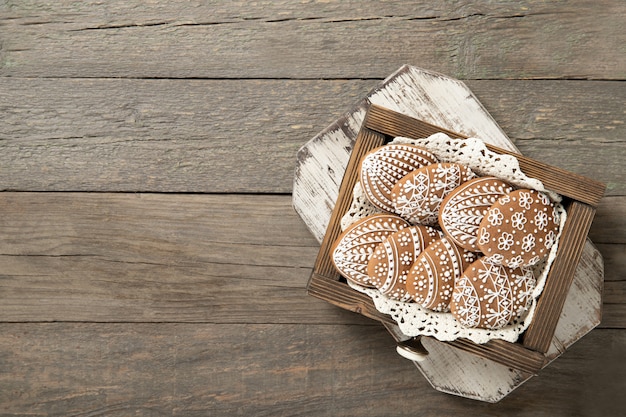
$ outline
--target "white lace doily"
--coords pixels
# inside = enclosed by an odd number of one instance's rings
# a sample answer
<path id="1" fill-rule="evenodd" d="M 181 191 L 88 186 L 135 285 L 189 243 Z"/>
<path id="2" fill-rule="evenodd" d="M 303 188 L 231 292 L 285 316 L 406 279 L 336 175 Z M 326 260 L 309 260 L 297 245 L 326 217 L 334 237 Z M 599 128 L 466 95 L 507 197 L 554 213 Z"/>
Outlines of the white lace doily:
<path id="1" fill-rule="evenodd" d="M 388 298 L 376 289 L 363 287 L 348 280 L 350 287 L 371 297 L 378 311 L 391 316 L 405 335 L 412 337 L 423 335 L 434 337 L 442 341 L 450 341 L 460 338 L 465 338 L 477 343 L 485 343 L 492 339 L 500 339 L 514 343 L 526 329 L 532 320 L 538 299 L 544 287 L 546 278 L 557 253 L 561 232 L 566 219 L 566 212 L 560 203 L 561 197 L 552 191 L 546 190 L 540 180 L 528 177 L 520 169 L 518 159 L 509 155 L 501 155 L 488 150 L 482 140 L 473 138 L 467 139 L 452 139 L 441 132 L 424 139 L 395 138 L 391 143 L 407 143 L 423 147 L 436 155 L 440 162 L 453 162 L 467 166 L 480 176 L 492 176 L 497 177 L 519 188 L 529 188 L 546 193 L 553 200 L 560 216 L 558 237 L 547 258 L 534 267 L 534 272 L 537 282 L 527 309 L 521 316 L 510 324 L 498 330 L 467 328 L 459 323 L 451 313 L 436 312 L 426 309 L 415 303 L 402 302 Z M 354 187 L 351 207 L 341 220 L 341 226 L 344 230 L 355 221 L 381 211 L 367 201 L 359 182 Z"/>

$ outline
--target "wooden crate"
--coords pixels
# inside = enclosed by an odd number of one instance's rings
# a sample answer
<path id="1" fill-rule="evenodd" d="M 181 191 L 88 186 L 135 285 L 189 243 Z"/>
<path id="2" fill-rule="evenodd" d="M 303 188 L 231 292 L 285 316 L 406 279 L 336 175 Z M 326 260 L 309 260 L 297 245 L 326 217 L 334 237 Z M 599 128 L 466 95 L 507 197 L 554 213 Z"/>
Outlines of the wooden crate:
<path id="1" fill-rule="evenodd" d="M 545 287 L 538 301 L 534 319 L 518 342 L 512 343 L 500 340 L 492 340 L 484 344 L 477 344 L 465 339 L 458 339 L 448 343 L 456 348 L 530 374 L 535 374 L 549 362 L 548 351 L 586 241 L 586 237 L 598 204 L 604 193 L 604 184 L 531 159 L 510 151 L 487 145 L 490 150 L 497 153 L 515 155 L 519 161 L 521 170 L 527 175 L 541 180 L 547 188 L 564 196 L 563 203 L 568 215 L 561 237 L 557 254 L 547 277 Z M 422 138 L 441 131 L 452 137 L 460 138 L 464 136 L 376 105 L 370 105 L 358 135 L 339 190 L 339 194 L 308 285 L 309 294 L 346 309 L 357 312 L 385 323 L 390 329 L 395 323 L 390 317 L 377 311 L 369 297 L 350 288 L 332 264 L 330 253 L 333 244 L 341 232 L 340 221 L 352 202 L 352 191 L 357 180 L 360 160 L 370 150 L 386 143 L 395 137 Z"/>

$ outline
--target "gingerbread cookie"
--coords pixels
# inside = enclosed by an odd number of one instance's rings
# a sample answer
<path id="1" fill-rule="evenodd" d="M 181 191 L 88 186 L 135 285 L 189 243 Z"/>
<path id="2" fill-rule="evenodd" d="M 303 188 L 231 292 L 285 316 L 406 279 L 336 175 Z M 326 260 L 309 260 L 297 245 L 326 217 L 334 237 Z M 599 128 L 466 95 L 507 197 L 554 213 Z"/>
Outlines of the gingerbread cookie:
<path id="1" fill-rule="evenodd" d="M 477 255 L 458 246 L 448 237 L 443 237 L 426 248 L 417 258 L 407 275 L 406 290 L 414 301 L 426 308 L 436 311 L 448 311 L 449 302 L 452 296 L 455 281 L 459 278 L 467 267 L 477 259 Z"/>
<path id="2" fill-rule="evenodd" d="M 406 276 L 415 260 L 429 244 L 441 236 L 441 232 L 431 227 L 420 225 L 404 228 L 390 235 L 376 247 L 370 258 L 367 269 L 370 282 L 384 294 L 390 298 L 402 301 L 407 301 L 411 299 L 406 290 Z"/>
<path id="3" fill-rule="evenodd" d="M 534 265 L 546 256 L 556 241 L 559 225 L 559 215 L 555 207 L 544 193 L 528 189 L 519 189 L 499 198 L 490 208 L 480 224 L 477 244 L 481 251 L 493 261 L 514 268 Z"/>
<path id="4" fill-rule="evenodd" d="M 342 276 L 358 284 L 366 286 L 373 286 L 367 273 L 367 266 L 371 255 L 376 247 L 391 234 L 409 226 L 408 222 L 398 216 L 386 214 L 376 214 L 362 219 L 349 226 L 337 239 L 331 251 L 331 257 L 333 263 Z"/>
<path id="5" fill-rule="evenodd" d="M 365 155 L 361 163 L 360 176 L 361 185 L 368 200 L 375 206 L 386 211 L 393 212 L 394 208 L 391 199 L 391 192 L 395 184 L 408 173 L 424 166 L 437 162 L 436 157 L 425 149 L 416 146 L 405 144 L 388 144 L 372 150 Z"/>
<path id="6" fill-rule="evenodd" d="M 455 284 L 450 305 L 450 309 L 455 318 L 464 326 L 472 328 L 498 329 L 503 327 L 519 316 L 527 308 L 536 282 L 532 270 L 528 268 L 518 268 L 514 269 L 491 263 L 484 256 L 471 264 Z"/>
<path id="7" fill-rule="evenodd" d="M 411 172 L 401 179 L 394 187 L 391 195 L 395 213 L 408 220 L 412 223 L 417 223 L 429 225 L 437 224 L 439 210 L 443 198 L 460 185 L 476 176 L 469 168 L 455 163 L 435 163 Z"/>
<path id="8" fill-rule="evenodd" d="M 441 205 L 439 216 L 439 223 L 444 232 L 458 245 L 470 251 L 479 251 L 477 244 L 477 237 L 479 225 L 489 208 L 500 197 L 514 190 L 510 185 L 495 177 L 480 177 L 468 181 L 456 188 L 445 197 Z"/>

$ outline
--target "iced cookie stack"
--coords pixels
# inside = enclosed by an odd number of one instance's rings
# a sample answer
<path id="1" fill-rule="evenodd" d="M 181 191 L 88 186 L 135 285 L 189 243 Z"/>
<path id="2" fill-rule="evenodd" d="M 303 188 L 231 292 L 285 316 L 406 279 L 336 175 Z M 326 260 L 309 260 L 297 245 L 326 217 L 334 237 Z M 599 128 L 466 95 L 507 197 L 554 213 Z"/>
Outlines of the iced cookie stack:
<path id="1" fill-rule="evenodd" d="M 376 288 L 387 297 L 404 302 L 413 302 L 433 311 L 452 313 L 459 323 L 470 328 L 498 329 L 504 327 L 526 310 L 535 284 L 532 267 L 544 258 L 555 243 L 559 228 L 558 212 L 545 194 L 531 189 L 518 189 L 495 177 L 480 176 L 461 164 L 441 162 L 426 149 L 410 145 L 389 144 L 372 150 L 362 159 L 359 178 L 366 198 L 382 212 L 362 219 L 349 226 L 337 239 L 331 252 L 334 265 L 346 279 L 363 286 Z"/>

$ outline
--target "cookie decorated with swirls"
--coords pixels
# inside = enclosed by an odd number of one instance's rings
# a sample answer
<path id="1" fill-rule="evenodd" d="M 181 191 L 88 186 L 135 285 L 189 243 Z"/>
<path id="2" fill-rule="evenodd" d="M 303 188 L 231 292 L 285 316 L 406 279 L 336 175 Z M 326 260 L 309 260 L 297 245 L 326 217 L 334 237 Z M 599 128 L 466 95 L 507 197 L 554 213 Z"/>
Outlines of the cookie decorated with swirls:
<path id="1" fill-rule="evenodd" d="M 396 215 L 384 214 L 376 214 L 364 218 L 353 223 L 338 237 L 331 251 L 331 259 L 338 272 L 347 279 L 360 285 L 374 287 L 368 275 L 367 266 L 374 249 L 390 235 L 410 225 L 407 221 Z"/>
<path id="2" fill-rule="evenodd" d="M 480 177 L 465 182 L 447 195 L 442 202 L 439 214 L 439 223 L 443 231 L 458 245 L 465 249 L 476 252 L 480 250 L 477 244 L 478 231 L 480 224 L 488 210 L 499 198 L 513 191 L 512 186 L 496 177 Z"/>
<path id="3" fill-rule="evenodd" d="M 470 328 L 499 329 L 510 323 L 521 315 L 527 308 L 532 298 L 532 294 L 536 281 L 531 268 L 510 268 L 500 265 L 490 263 L 487 257 L 482 257 L 470 265 L 464 272 L 455 284 L 450 305 L 450 311 L 463 326 Z"/>
<path id="4" fill-rule="evenodd" d="M 556 242 L 559 226 L 559 214 L 555 207 L 546 194 L 531 189 L 518 189 L 499 198 L 489 209 L 479 226 L 478 239 L 477 244 L 480 250 L 494 262 L 513 268 L 534 265 L 546 256 Z"/>
<path id="5" fill-rule="evenodd" d="M 472 170 L 462 165 L 454 163 L 435 163 L 410 172 L 397 183 L 392 190 L 392 199 L 395 213 L 415 224 L 437 225 L 439 210 L 443 199 L 452 191 L 465 182 L 476 177 Z"/>
<path id="6" fill-rule="evenodd" d="M 408 293 L 415 302 L 428 309 L 445 312 L 449 310 L 449 305 L 452 295 L 455 282 L 463 273 L 466 268 L 478 258 L 478 254 L 466 250 L 458 246 L 449 238 L 444 236 L 427 247 L 415 260 L 407 276 L 406 288 Z"/>
<path id="7" fill-rule="evenodd" d="M 366 154 L 362 160 L 359 175 L 360 182 L 366 197 L 376 207 L 389 212 L 394 212 L 394 207 L 391 198 L 392 189 L 398 181 L 410 172 L 433 163 L 438 162 L 436 157 L 431 153 L 423 148 L 407 144 L 387 144 L 372 150 Z"/>
<path id="8" fill-rule="evenodd" d="M 370 258 L 367 269 L 369 278 L 373 285 L 390 298 L 402 301 L 409 301 L 411 298 L 406 289 L 406 283 L 407 275 L 416 258 L 434 241 L 441 237 L 441 232 L 433 227 L 418 225 L 404 228 L 390 235 L 376 247 Z"/>

